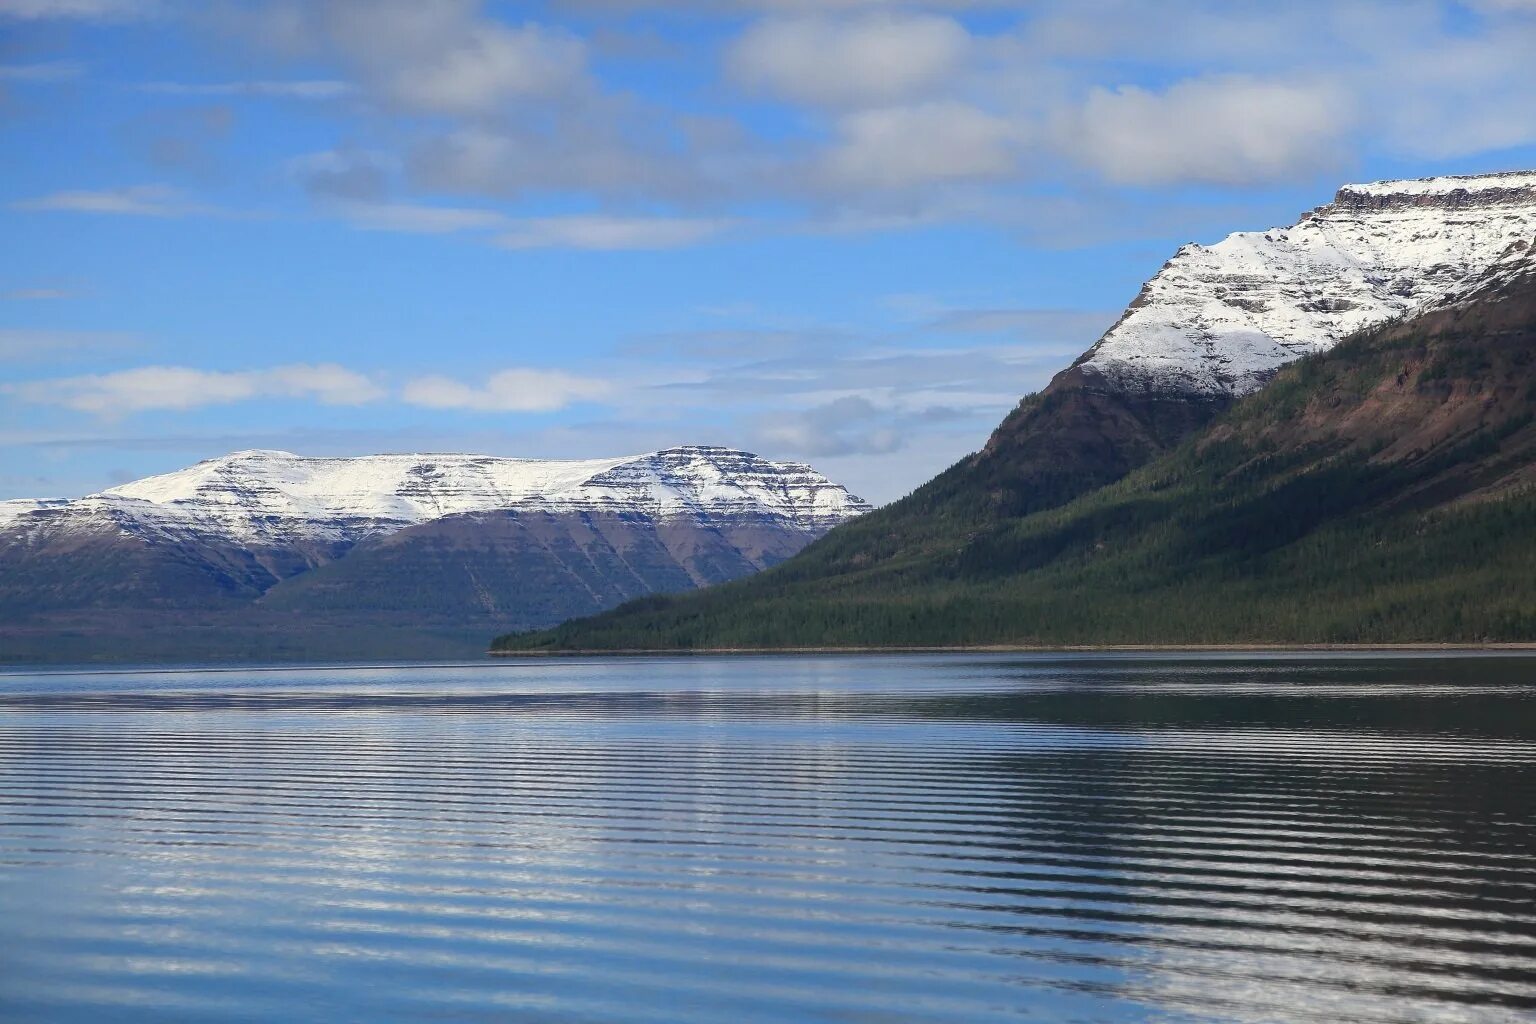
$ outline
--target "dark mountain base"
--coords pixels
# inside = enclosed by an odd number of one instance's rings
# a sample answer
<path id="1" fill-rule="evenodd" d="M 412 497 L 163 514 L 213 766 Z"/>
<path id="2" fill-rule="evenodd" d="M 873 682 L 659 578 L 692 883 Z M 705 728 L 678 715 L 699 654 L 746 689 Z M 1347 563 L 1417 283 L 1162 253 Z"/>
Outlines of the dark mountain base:
<path id="1" fill-rule="evenodd" d="M 254 613 L 247 608 L 206 612 L 115 613 L 109 620 L 91 613 L 59 613 L 0 624 L 0 665 L 53 664 L 171 664 L 305 662 L 359 662 L 478 659 L 484 655 L 486 636 L 508 627 L 508 622 L 487 617 L 425 618 L 415 614 L 330 615 Z"/>
<path id="2" fill-rule="evenodd" d="M 1375 331 L 1284 370 L 1269 387 L 1238 404 L 1165 457 L 1061 507 L 1007 514 L 1006 489 L 979 483 L 974 469 L 955 468 L 914 495 L 946 493 L 927 514 L 875 517 L 841 528 L 776 570 L 699 595 L 646 599 L 542 633 L 500 638 L 498 649 L 675 649 L 758 647 L 1522 641 L 1536 639 L 1536 293 L 1528 277 L 1496 288 L 1463 305 Z"/>
<path id="3" fill-rule="evenodd" d="M 278 584 L 258 599 L 259 609 L 318 614 L 414 613 L 447 621 L 457 618 L 550 624 L 610 608 L 627 600 L 657 592 L 679 592 L 745 576 L 781 562 L 804 547 L 812 535 L 769 519 L 747 517 L 725 520 L 696 517 L 656 520 L 634 513 L 560 513 L 507 511 L 448 516 L 361 544 L 342 559 Z"/>
<path id="4" fill-rule="evenodd" d="M 1403 516 L 1363 529 L 1341 526 L 1253 558 L 1217 553 L 1180 572 L 1164 561 L 1178 546 L 1151 545 L 1130 557 L 1097 559 L 1059 530 L 1034 536 L 1041 549 L 1062 545 L 1063 551 L 1025 579 L 911 581 L 912 591 L 900 595 L 897 579 L 830 588 L 784 585 L 711 595 L 710 599 L 652 598 L 541 634 L 505 637 L 496 646 L 506 650 L 551 648 L 612 649 L 1040 645 L 1159 645 L 1528 641 L 1536 638 L 1536 541 L 1510 546 L 1511 531 L 1536 531 L 1536 500 L 1525 496 L 1430 517 Z M 1081 533 L 1089 548 L 1110 541 Z"/>

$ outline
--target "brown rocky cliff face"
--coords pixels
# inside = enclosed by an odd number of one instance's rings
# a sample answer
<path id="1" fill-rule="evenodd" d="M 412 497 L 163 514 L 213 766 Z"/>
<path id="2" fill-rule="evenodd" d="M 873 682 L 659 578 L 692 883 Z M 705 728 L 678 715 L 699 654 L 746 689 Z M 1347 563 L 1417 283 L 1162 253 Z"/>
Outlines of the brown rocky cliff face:
<path id="1" fill-rule="evenodd" d="M 1338 190 L 1331 206 L 1335 209 L 1361 212 L 1421 208 L 1465 209 L 1483 208 L 1505 204 L 1528 204 L 1536 200 L 1536 189 L 1528 186 L 1512 186 L 1506 189 L 1483 189 L 1475 193 L 1465 189 L 1458 189 L 1443 193 L 1403 194 L 1375 194 L 1359 192 L 1347 188 Z"/>
<path id="2" fill-rule="evenodd" d="M 1353 454 L 1378 467 L 1394 466 L 1417 473 L 1417 483 L 1394 498 L 1394 505 L 1426 507 L 1471 496 L 1485 496 L 1536 483 L 1536 260 L 1523 272 L 1504 275 L 1470 299 L 1349 341 L 1340 355 L 1352 357 L 1282 370 L 1281 386 L 1296 379 L 1309 381 L 1308 400 L 1258 424 L 1241 412 L 1214 427 L 1199 442 L 1202 450 L 1240 438 L 1255 451 L 1271 455 L 1312 450 L 1330 457 Z"/>
<path id="3" fill-rule="evenodd" d="M 996 429 L 982 450 L 970 459 L 970 469 L 994 497 L 998 513 L 1016 516 L 1057 505 L 1114 481 L 1169 450 L 1220 414 L 1231 403 L 1229 397 L 1152 391 L 1131 391 L 1107 386 L 1089 369 L 1076 365 L 1058 374 L 1045 390 L 1024 400 Z"/>

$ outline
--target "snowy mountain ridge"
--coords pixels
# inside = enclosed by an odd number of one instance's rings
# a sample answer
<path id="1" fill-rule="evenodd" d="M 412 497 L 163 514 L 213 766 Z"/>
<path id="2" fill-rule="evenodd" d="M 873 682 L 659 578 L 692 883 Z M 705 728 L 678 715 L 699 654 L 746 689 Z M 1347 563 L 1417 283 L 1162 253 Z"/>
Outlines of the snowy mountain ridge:
<path id="1" fill-rule="evenodd" d="M 1306 213 L 1292 226 L 1234 233 L 1215 245 L 1184 245 L 1147 284 L 1115 325 L 1074 365 L 1115 390 L 1237 396 L 1257 390 L 1284 364 L 1309 353 L 1326 350 L 1345 337 L 1386 320 L 1446 301 L 1536 235 L 1536 171 L 1349 184 L 1338 190 L 1333 202 Z"/>
<path id="2" fill-rule="evenodd" d="M 312 458 L 279 451 L 251 450 L 208 460 L 182 470 L 141 479 L 75 500 L 17 500 L 0 502 L 0 530 L 59 525 L 70 520 L 112 523 L 125 532 L 194 533 L 250 544 L 304 541 L 353 542 L 455 514 L 507 510 L 633 512 L 659 519 L 675 516 L 763 516 L 791 529 L 820 532 L 870 509 L 867 504 L 805 464 L 771 461 L 733 449 L 694 446 L 673 448 L 638 456 L 563 461 L 448 454 Z"/>

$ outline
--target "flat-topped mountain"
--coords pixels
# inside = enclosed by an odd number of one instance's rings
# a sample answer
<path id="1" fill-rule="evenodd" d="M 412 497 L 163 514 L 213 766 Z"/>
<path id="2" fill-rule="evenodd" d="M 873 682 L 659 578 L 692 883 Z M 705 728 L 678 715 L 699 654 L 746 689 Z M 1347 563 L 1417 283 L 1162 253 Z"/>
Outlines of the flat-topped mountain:
<path id="1" fill-rule="evenodd" d="M 1305 355 L 1329 350 L 1346 336 L 1434 305 L 1465 290 L 1536 237 L 1536 171 L 1345 185 L 1330 203 L 1304 214 L 1290 227 L 1236 233 L 1212 245 L 1185 245 L 1159 270 L 1100 341 L 1007 416 L 980 451 L 919 490 L 913 501 L 887 506 L 864 529 L 907 515 L 990 518 L 1051 508 L 1113 481 L 1173 448 L 1241 397 L 1259 388 L 1282 366 Z"/>
<path id="2" fill-rule="evenodd" d="M 1302 356 L 1327 349 L 1353 333 L 1437 301 L 1479 276 L 1514 244 L 1536 236 L 1536 172 L 1351 184 L 1339 189 L 1333 202 L 1305 214 L 1293 226 L 1235 233 L 1211 246 L 1183 246 L 1146 285 L 1118 322 L 1075 365 L 1095 385 L 1134 391 L 1185 392 L 1226 396 L 1247 394 L 1261 386 L 1280 366 Z"/>
<path id="3" fill-rule="evenodd" d="M 304 651 L 303 635 L 332 620 L 335 643 L 347 647 L 343 625 L 361 629 L 392 615 L 430 621 L 463 637 L 457 652 L 471 654 L 476 623 L 549 624 L 645 594 L 703 586 L 746 575 L 782 561 L 833 527 L 867 511 L 870 506 L 804 464 L 775 462 L 733 449 L 694 446 L 605 459 L 559 461 L 448 454 L 312 458 L 274 451 L 243 451 L 76 499 L 0 501 L 0 612 L 32 640 L 10 637 L 11 653 L 41 650 L 54 626 L 80 634 L 83 657 L 111 642 L 161 657 L 155 638 L 198 624 L 202 654 L 220 656 L 222 634 L 248 633 L 254 646 L 265 629 L 291 635 L 296 654 Z"/>
<path id="4" fill-rule="evenodd" d="M 256 541 L 301 536 L 352 541 L 448 515 L 524 506 L 571 510 L 625 509 L 654 515 L 751 513 L 779 517 L 788 525 L 810 529 L 835 525 L 869 507 L 804 464 L 773 462 L 733 449 L 694 446 L 673 448 L 643 455 L 589 460 L 536 460 L 460 454 L 394 454 L 338 458 L 304 457 L 281 451 L 248 450 L 201 462 L 192 467 L 123 484 L 77 500 L 17 500 L 0 502 L 0 527 L 100 510 L 138 523 L 188 527 Z"/>

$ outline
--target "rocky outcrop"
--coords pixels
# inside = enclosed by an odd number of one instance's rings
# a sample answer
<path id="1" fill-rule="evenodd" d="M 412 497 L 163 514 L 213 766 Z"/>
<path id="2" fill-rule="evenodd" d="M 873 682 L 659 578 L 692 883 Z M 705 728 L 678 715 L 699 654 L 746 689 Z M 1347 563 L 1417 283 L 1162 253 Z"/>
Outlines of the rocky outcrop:
<path id="1" fill-rule="evenodd" d="M 1536 203 L 1536 172 L 1507 172 L 1472 176 L 1444 176 L 1436 178 L 1378 182 L 1365 185 L 1347 185 L 1339 189 L 1332 204 L 1305 216 L 1303 220 L 1331 210 L 1374 211 L 1436 208 L 1447 210 L 1486 209 L 1498 205 L 1521 206 Z"/>

